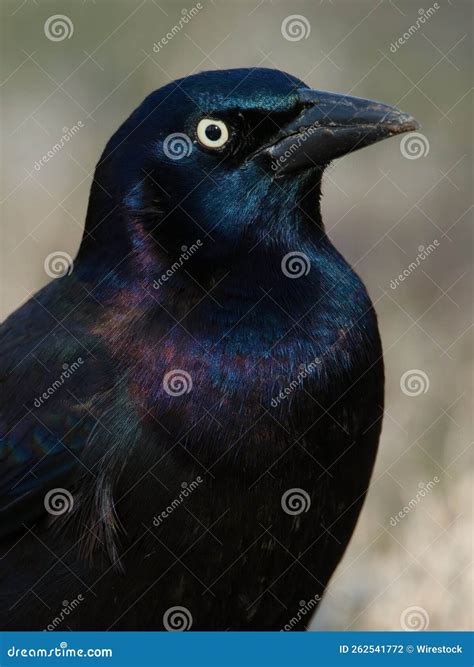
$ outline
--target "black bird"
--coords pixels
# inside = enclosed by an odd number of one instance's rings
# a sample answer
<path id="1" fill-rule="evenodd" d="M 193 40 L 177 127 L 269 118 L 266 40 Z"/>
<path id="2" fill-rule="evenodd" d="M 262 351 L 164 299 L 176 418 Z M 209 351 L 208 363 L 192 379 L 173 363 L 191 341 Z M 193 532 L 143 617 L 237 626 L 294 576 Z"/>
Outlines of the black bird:
<path id="1" fill-rule="evenodd" d="M 321 177 L 330 161 L 376 141 L 417 128 L 414 119 L 394 108 L 367 100 L 314 90 L 293 76 L 266 68 L 204 72 L 173 82 L 151 94 L 110 139 L 98 164 L 92 186 L 83 240 L 71 271 L 49 284 L 6 320 L 0 330 L 1 368 L 1 525 L 0 626 L 4 629 L 124 629 L 263 630 L 304 629 L 349 541 L 365 497 L 377 449 L 383 411 L 383 361 L 376 316 L 362 282 L 327 238 L 320 213 Z"/>

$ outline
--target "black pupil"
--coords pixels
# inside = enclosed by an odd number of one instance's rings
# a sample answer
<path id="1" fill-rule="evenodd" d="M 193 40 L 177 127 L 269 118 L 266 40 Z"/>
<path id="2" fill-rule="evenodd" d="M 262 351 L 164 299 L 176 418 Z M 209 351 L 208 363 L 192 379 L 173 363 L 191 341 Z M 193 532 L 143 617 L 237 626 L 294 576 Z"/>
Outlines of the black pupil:
<path id="1" fill-rule="evenodd" d="M 215 124 L 211 124 L 206 127 L 205 133 L 207 138 L 211 141 L 216 141 L 220 139 L 222 134 L 222 131 L 220 127 Z"/>

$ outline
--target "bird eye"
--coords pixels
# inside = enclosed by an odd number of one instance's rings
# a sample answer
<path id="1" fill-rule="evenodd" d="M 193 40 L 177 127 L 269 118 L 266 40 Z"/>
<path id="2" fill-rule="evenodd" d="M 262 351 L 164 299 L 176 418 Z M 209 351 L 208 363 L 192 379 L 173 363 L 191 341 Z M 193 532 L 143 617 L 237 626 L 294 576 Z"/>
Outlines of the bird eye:
<path id="1" fill-rule="evenodd" d="M 220 148 L 228 141 L 229 135 L 228 129 L 225 123 L 221 120 L 205 118 L 199 121 L 197 128 L 197 136 L 200 143 L 207 148 Z"/>

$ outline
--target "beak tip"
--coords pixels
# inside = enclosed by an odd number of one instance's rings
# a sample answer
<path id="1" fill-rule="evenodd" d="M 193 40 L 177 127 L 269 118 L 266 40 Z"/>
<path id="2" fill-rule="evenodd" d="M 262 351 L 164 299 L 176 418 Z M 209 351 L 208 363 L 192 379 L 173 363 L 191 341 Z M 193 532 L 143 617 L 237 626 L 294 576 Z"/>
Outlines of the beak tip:
<path id="1" fill-rule="evenodd" d="M 398 112 L 393 118 L 389 118 L 383 123 L 390 133 L 395 135 L 419 130 L 421 126 L 415 118 L 408 113 Z"/>

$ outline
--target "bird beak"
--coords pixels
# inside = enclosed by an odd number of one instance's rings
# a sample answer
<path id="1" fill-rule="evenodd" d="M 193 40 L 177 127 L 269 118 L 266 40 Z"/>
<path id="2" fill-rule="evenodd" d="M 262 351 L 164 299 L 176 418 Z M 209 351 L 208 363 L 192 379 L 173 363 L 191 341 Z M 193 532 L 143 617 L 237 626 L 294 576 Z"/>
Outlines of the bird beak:
<path id="1" fill-rule="evenodd" d="M 277 176 L 314 167 L 324 167 L 332 160 L 391 136 L 418 129 L 418 124 L 413 117 L 393 107 L 375 101 L 334 93 L 308 89 L 301 89 L 297 92 L 304 109 L 299 116 L 281 129 L 274 142 L 260 151 L 270 159 L 271 170 Z"/>

